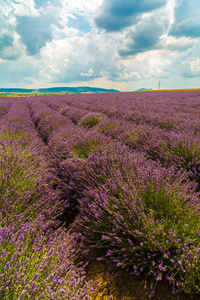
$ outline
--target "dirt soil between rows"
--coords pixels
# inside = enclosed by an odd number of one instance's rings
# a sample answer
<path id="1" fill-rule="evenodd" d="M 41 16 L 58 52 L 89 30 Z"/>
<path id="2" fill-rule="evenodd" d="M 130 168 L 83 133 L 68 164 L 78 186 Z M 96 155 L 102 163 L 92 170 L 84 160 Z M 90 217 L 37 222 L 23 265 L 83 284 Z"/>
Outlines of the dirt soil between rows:
<path id="1" fill-rule="evenodd" d="M 200 299 L 200 296 L 198 295 L 192 297 L 184 293 L 179 293 L 172 296 L 171 286 L 166 282 L 158 282 L 153 299 L 146 295 L 146 293 L 150 287 L 150 283 L 139 277 L 133 276 L 124 271 L 116 272 L 116 267 L 111 266 L 101 262 L 93 261 L 88 264 L 86 271 L 87 273 L 86 281 L 93 280 L 97 280 L 97 285 L 94 285 L 94 290 L 90 293 L 91 300 L 106 300 L 110 299 L 117 300 L 145 300 L 149 299 L 162 300 L 196 300 Z M 146 290 L 144 289 L 146 285 Z M 110 296 L 113 295 L 113 297 Z"/>

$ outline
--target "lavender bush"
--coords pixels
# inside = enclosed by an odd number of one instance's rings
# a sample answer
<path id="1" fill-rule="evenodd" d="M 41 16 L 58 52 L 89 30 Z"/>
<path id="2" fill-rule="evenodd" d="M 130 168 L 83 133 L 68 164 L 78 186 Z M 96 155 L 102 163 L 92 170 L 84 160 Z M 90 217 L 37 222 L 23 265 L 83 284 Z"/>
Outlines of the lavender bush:
<path id="1" fill-rule="evenodd" d="M 79 120 L 78 125 L 84 126 L 82 127 L 86 128 L 90 128 L 89 129 L 93 127 L 104 119 L 105 119 L 105 115 L 97 113 L 90 113 L 85 115 Z"/>
<path id="2" fill-rule="evenodd" d="M 198 188 L 199 190 L 200 178 L 200 155 L 199 136 L 194 135 L 192 132 L 182 132 L 178 134 L 171 134 L 168 139 L 167 137 L 160 146 L 159 149 L 163 163 L 166 165 L 174 164 L 177 168 L 181 168 L 188 171 L 190 175 L 191 179 L 195 179 L 198 184 Z"/>
<path id="3" fill-rule="evenodd" d="M 152 164 L 139 154 L 131 154 L 122 150 L 117 152 L 113 145 L 109 153 L 94 154 L 81 169 L 80 165 L 73 169 L 74 173 L 74 183 L 80 190 L 79 198 L 80 212 L 72 226 L 72 232 L 82 232 L 81 241 L 87 255 L 95 257 L 99 260 L 110 260 L 115 263 L 117 267 L 121 267 L 139 276 L 141 274 L 152 277 L 155 283 L 165 277 L 172 285 L 174 290 L 190 290 L 190 293 L 199 292 L 197 287 L 198 275 L 192 276 L 198 273 L 200 233 L 198 229 L 200 204 L 199 198 L 195 195 L 191 185 L 183 174 L 176 175 L 173 169 L 167 170 Z M 189 281 L 187 277 L 189 273 L 192 274 Z"/>
<path id="4" fill-rule="evenodd" d="M 73 237 L 68 234 L 62 227 L 56 231 L 51 230 L 53 224 L 49 224 L 42 216 L 38 216 L 34 221 L 30 220 L 25 223 L 18 215 L 18 220 L 7 224 L 1 219 L 0 229 L 0 299 L 7 299 L 11 300 L 16 299 L 74 299 L 78 300 L 83 299 L 89 299 L 89 292 L 91 287 L 90 283 L 84 284 L 85 273 L 82 267 L 75 267 L 73 259 L 75 253 L 73 249 Z"/>
<path id="5" fill-rule="evenodd" d="M 48 144 L 52 154 L 55 157 L 63 159 L 75 157 L 82 159 L 89 157 L 96 149 L 103 145 L 107 145 L 109 143 L 109 139 L 105 136 L 100 133 L 91 130 L 91 131 L 86 130 L 83 126 L 79 127 L 69 124 L 66 126 L 61 126 L 58 128 L 50 135 Z"/>
<path id="6" fill-rule="evenodd" d="M 89 113 L 85 110 L 81 109 L 75 107 L 66 106 L 62 107 L 59 111 L 59 113 L 60 113 L 65 116 L 70 118 L 74 123 L 75 124 L 77 124 L 79 121 L 83 116 L 83 115 Z"/>
<path id="7" fill-rule="evenodd" d="M 62 116 L 58 113 L 56 112 L 40 101 L 32 102 L 29 100 L 32 119 L 35 125 L 38 129 L 43 140 L 44 140 L 46 144 L 51 133 L 53 131 L 60 126 L 64 125 L 64 123 L 67 127 L 68 123 L 70 124 L 70 120 Z"/>

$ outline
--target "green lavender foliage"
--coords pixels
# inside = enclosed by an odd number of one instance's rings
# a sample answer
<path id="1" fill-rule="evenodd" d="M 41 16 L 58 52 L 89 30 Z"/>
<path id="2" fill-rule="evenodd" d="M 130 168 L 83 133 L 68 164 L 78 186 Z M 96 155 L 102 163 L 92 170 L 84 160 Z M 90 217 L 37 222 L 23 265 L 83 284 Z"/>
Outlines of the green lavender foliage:
<path id="1" fill-rule="evenodd" d="M 86 164 L 82 163 L 82 170 L 80 165 L 74 168 L 74 178 L 76 188 L 80 188 L 79 200 L 80 212 L 72 226 L 72 231 L 81 232 L 83 246 L 87 255 L 95 257 L 99 260 L 111 260 L 117 267 L 121 267 L 136 275 L 153 276 L 156 283 L 164 277 L 171 283 L 174 291 L 178 289 L 189 290 L 187 278 L 187 270 L 190 274 L 198 274 L 200 248 L 199 216 L 200 204 L 198 196 L 194 194 L 194 187 L 188 180 L 186 175 L 179 173 L 179 177 L 173 170 L 166 169 L 151 163 L 144 157 L 126 152 L 126 157 L 123 150 L 119 151 L 113 145 L 110 151 L 97 153 L 90 157 Z M 190 289 L 190 293 L 200 292 L 197 286 L 198 279 L 196 275 L 191 279 L 196 284 L 196 288 Z"/>
<path id="2" fill-rule="evenodd" d="M 85 273 L 82 267 L 78 267 L 73 264 L 75 253 L 73 249 L 73 237 L 68 235 L 64 228 L 60 228 L 56 230 L 52 230 L 52 224 L 46 221 L 44 217 L 40 216 L 23 224 L 23 220 L 18 215 L 18 220 L 7 224 L 2 218 L 0 228 L 0 236 L 1 240 L 0 247 L 0 299 L 12 300 L 15 299 L 67 299 L 89 299 L 89 291 L 91 284 L 84 284 Z"/>

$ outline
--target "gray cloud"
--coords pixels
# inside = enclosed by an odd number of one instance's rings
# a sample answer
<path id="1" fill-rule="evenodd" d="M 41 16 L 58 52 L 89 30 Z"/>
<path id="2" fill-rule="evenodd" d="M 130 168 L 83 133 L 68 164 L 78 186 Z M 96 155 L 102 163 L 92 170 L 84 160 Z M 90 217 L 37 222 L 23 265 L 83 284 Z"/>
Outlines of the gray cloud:
<path id="1" fill-rule="evenodd" d="M 153 10 L 157 9 L 167 4 L 167 0 L 142 0 L 138 1 L 128 0 L 104 0 L 101 8 L 100 9 L 100 13 L 96 16 L 95 21 L 96 26 L 101 29 L 105 29 L 108 31 L 119 31 L 125 28 L 134 24 L 138 22 L 138 17 L 143 13 L 149 12 Z"/>
<path id="2" fill-rule="evenodd" d="M 35 55 L 39 53 L 41 48 L 45 46 L 47 42 L 48 41 L 52 40 L 51 26 L 51 19 L 50 21 L 48 17 L 30 17 L 25 16 L 21 17 L 17 17 L 18 24 L 16 30 L 17 32 L 21 37 L 22 42 L 26 45 L 28 54 L 31 55 Z"/>
<path id="3" fill-rule="evenodd" d="M 194 38 L 200 37 L 200 16 L 199 18 L 200 13 L 200 9 L 199 0 L 189 0 L 191 1 L 186 0 L 182 0 L 179 5 L 175 8 L 175 18 L 173 23 L 169 32 L 169 34 L 175 36 L 175 37 L 184 36 Z"/>
<path id="4" fill-rule="evenodd" d="M 0 57 L 4 59 L 12 60 L 17 59 L 21 56 L 27 54 L 30 56 L 36 55 L 40 53 L 41 48 L 45 47 L 46 43 L 53 40 L 53 31 L 52 24 L 62 29 L 61 8 L 62 0 L 34 0 L 38 10 L 31 8 L 24 4 L 25 2 L 16 1 L 10 0 L 10 7 L 6 2 L 4 6 L 0 6 L 0 24 L 2 35 L 0 32 Z"/>
<path id="5" fill-rule="evenodd" d="M 24 17 L 17 17 L 17 24 L 16 31 L 20 36 L 22 41 L 26 47 L 27 48 L 27 52 L 30 56 L 39 54 L 40 50 L 45 46 L 48 41 L 52 41 L 53 37 L 52 33 L 52 29 L 51 25 L 55 25 L 59 27 L 60 27 L 59 23 L 59 19 L 57 15 L 50 14 L 48 15 L 43 15 L 36 17 L 22 16 Z"/>
<path id="6" fill-rule="evenodd" d="M 193 17 L 182 20 L 180 22 L 176 23 L 173 24 L 170 30 L 170 34 L 176 37 L 183 36 L 194 38 L 200 37 L 200 17 L 194 19 Z"/>
<path id="7" fill-rule="evenodd" d="M 1 51 L 6 47 L 12 46 L 13 42 L 13 40 L 14 40 L 12 36 L 6 34 L 2 34 L 4 35 L 0 36 L 0 51 Z"/>
<path id="8" fill-rule="evenodd" d="M 134 29 L 130 29 L 128 33 L 127 32 L 125 41 L 126 39 L 125 46 L 120 47 L 118 52 L 120 56 L 135 55 L 135 54 L 155 49 L 158 45 L 160 36 L 164 33 L 165 29 L 164 25 L 160 22 L 158 18 L 152 15 L 152 16 L 145 18 L 140 22 L 136 25 Z"/>
<path id="9" fill-rule="evenodd" d="M 5 12 L 1 6 L 0 7 L 0 57 L 3 58 L 7 48 L 12 46 L 14 41 L 14 27 L 11 23 L 10 25 L 8 18 L 6 16 Z M 6 10 L 7 8 L 5 5 L 4 9 Z"/>

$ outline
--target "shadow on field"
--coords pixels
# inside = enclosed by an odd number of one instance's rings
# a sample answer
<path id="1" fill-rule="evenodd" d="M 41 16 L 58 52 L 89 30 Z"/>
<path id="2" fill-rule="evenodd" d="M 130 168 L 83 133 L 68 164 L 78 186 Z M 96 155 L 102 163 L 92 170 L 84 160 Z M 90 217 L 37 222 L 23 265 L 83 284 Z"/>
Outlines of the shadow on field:
<path id="1" fill-rule="evenodd" d="M 98 284 L 90 294 L 91 300 L 106 300 L 110 299 L 117 300 L 145 300 L 149 299 L 162 300 L 199 300 L 199 295 L 191 297 L 184 293 L 180 293 L 172 296 L 171 287 L 168 283 L 163 281 L 158 283 L 155 292 L 154 297 L 150 298 L 151 297 L 145 295 L 145 282 L 143 278 L 130 275 L 124 271 L 116 272 L 116 268 L 112 266 L 101 262 L 94 261 L 89 263 L 87 267 L 86 273 L 87 273 L 86 281 L 93 280 L 97 280 Z M 148 282 L 146 284 L 147 290 L 150 285 Z M 113 297 L 110 296 L 113 295 Z"/>

